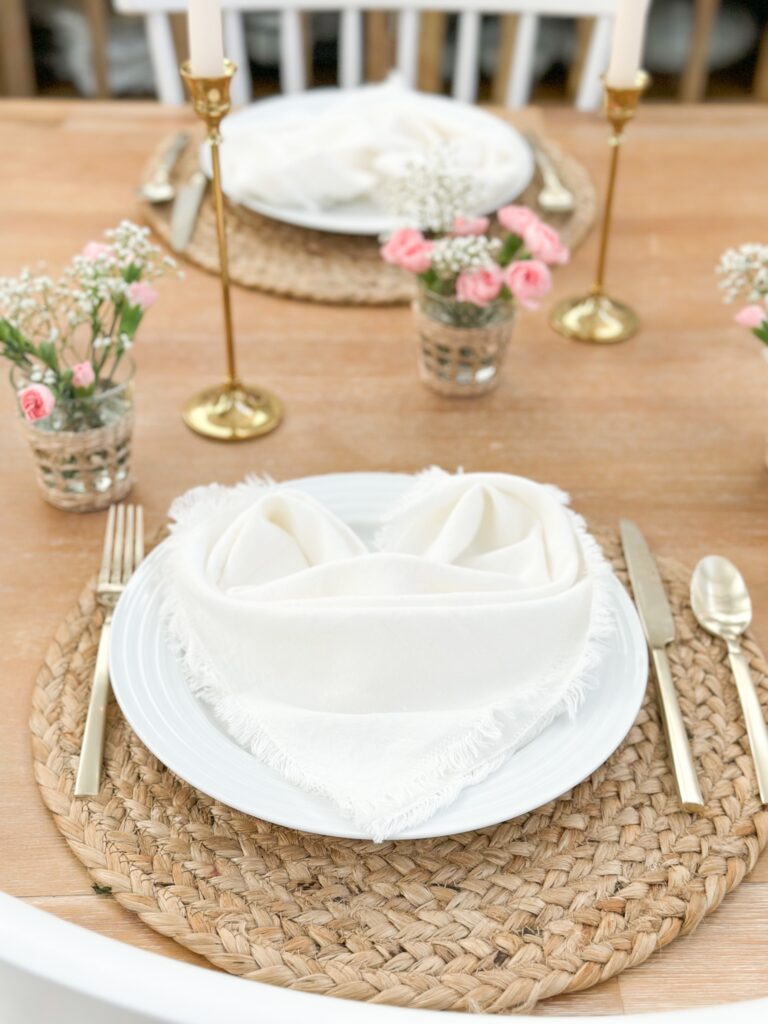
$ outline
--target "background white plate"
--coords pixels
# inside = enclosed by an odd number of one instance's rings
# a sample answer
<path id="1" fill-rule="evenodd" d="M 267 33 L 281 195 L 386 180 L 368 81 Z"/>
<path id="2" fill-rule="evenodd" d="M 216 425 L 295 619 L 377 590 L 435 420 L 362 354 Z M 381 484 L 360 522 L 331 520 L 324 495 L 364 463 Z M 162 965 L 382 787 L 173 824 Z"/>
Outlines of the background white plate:
<path id="1" fill-rule="evenodd" d="M 512 201 L 522 193 L 533 177 L 534 163 L 530 147 L 522 135 L 506 122 L 482 109 L 443 96 L 413 92 L 413 105 L 424 109 L 425 115 L 437 108 L 443 116 L 447 113 L 455 117 L 458 127 L 464 127 L 466 131 L 496 139 L 502 138 L 515 144 L 516 156 L 510 167 L 508 187 L 494 204 L 494 209 Z M 377 235 L 395 230 L 399 223 L 370 200 L 362 200 L 319 211 L 309 211 L 277 206 L 251 199 L 245 200 L 236 195 L 230 195 L 231 199 L 265 216 L 294 225 L 334 233 Z M 233 113 L 222 123 L 224 142 L 239 132 L 306 113 L 320 113 L 349 95 L 348 91 L 330 88 L 277 96 L 257 102 Z M 210 151 L 206 143 L 201 145 L 199 161 L 206 174 L 211 177 Z M 226 175 L 223 188 L 227 191 Z"/>
<path id="2" fill-rule="evenodd" d="M 113 689 L 127 721 L 147 747 L 176 774 L 206 794 L 248 814 L 303 831 L 364 839 L 326 800 L 291 786 L 235 743 L 213 716 L 212 711 L 189 691 L 176 660 L 163 641 L 160 617 L 160 573 L 163 552 L 161 544 L 137 571 L 119 603 L 114 617 L 110 667 Z M 479 785 L 466 788 L 453 804 L 395 838 L 406 839 L 447 835 L 495 824 L 529 811 L 561 795 L 588 776 L 608 758 L 628 732 L 642 703 L 649 671 L 646 644 L 635 609 L 618 580 L 615 584 L 616 632 L 605 658 L 600 685 L 589 694 L 574 721 L 562 716 Z M 381 513 L 412 479 L 401 474 L 353 473 L 304 478 L 291 483 L 321 501 L 370 542 Z"/>

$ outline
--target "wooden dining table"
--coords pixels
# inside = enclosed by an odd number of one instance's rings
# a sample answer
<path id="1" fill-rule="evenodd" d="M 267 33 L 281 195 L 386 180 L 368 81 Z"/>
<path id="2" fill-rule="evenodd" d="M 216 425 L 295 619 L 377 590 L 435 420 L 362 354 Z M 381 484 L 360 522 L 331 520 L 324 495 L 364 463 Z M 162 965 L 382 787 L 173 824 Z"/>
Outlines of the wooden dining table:
<path id="1" fill-rule="evenodd" d="M 755 106 L 645 106 L 629 131 L 621 169 L 609 263 L 609 290 L 638 309 L 643 321 L 639 335 L 624 345 L 600 347 L 566 341 L 548 328 L 546 311 L 521 313 L 501 385 L 490 397 L 460 400 L 438 397 L 419 382 L 409 309 L 322 306 L 236 289 L 234 312 L 243 376 L 274 389 L 285 400 L 286 420 L 274 434 L 235 446 L 206 441 L 186 430 L 178 411 L 190 393 L 217 380 L 224 366 L 219 281 L 189 265 L 184 280 L 167 280 L 135 349 L 138 365 L 135 500 L 144 503 L 151 530 L 161 525 L 172 497 L 197 483 L 237 481 L 249 472 L 282 478 L 351 470 L 415 471 L 429 465 L 512 472 L 559 484 L 591 522 L 612 526 L 623 515 L 638 521 L 656 552 L 691 565 L 707 553 L 724 553 L 742 569 L 754 599 L 756 638 L 768 649 L 768 473 L 764 460 L 768 415 L 768 372 L 757 340 L 732 324 L 732 311 L 722 305 L 713 271 L 721 251 L 731 244 L 768 239 L 768 110 Z M 0 889 L 72 922 L 165 956 L 203 964 L 194 954 L 153 931 L 109 896 L 97 894 L 45 809 L 34 782 L 28 727 L 31 688 L 49 642 L 99 560 L 105 515 L 63 513 L 45 504 L 37 493 L 10 386 L 0 388 L 2 483 L 0 487 L 0 691 L 3 703 L 0 718 Z M 149 103 L 11 100 L 0 103 L 0 276 L 44 260 L 53 270 L 121 217 L 142 218 L 135 190 L 149 154 L 168 133 L 191 122 L 189 113 Z M 595 988 L 541 1003 L 540 1014 L 640 1012 L 768 996 L 768 854 L 700 928 L 640 965 Z M 547 133 L 588 167 L 599 185 L 604 180 L 607 152 L 605 123 L 595 115 L 548 107 L 540 114 Z M 596 248 L 595 233 L 556 276 L 555 298 L 581 291 L 590 283 Z"/>

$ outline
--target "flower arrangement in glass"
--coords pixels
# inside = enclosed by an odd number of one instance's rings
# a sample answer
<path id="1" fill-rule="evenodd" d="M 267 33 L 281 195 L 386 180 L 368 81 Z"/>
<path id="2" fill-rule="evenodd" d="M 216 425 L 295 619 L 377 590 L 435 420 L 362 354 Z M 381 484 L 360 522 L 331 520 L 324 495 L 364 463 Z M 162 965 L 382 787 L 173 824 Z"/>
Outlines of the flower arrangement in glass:
<path id="1" fill-rule="evenodd" d="M 737 312 L 734 319 L 737 324 L 750 330 L 763 344 L 763 354 L 768 360 L 768 245 L 749 243 L 725 251 L 721 257 L 717 270 L 726 303 L 731 303 L 740 297 L 748 303 Z"/>
<path id="2" fill-rule="evenodd" d="M 389 206 L 400 219 L 420 227 L 404 227 L 391 234 L 381 246 L 382 259 L 415 275 L 419 286 L 414 308 L 419 338 L 419 368 L 423 382 L 444 395 L 467 396 L 482 394 L 497 386 L 517 306 L 535 310 L 551 288 L 551 265 L 568 263 L 569 253 L 554 229 L 541 221 L 534 211 L 519 205 L 504 206 L 494 217 L 468 216 L 464 211 L 477 207 L 472 178 L 457 172 L 451 165 L 450 150 L 445 148 L 410 166 L 407 174 L 390 185 Z"/>
<path id="3" fill-rule="evenodd" d="M 734 319 L 739 326 L 749 329 L 762 343 L 763 356 L 768 360 L 768 245 L 748 243 L 724 251 L 717 267 L 717 273 L 720 278 L 720 287 L 724 294 L 724 301 L 729 304 L 740 298 L 747 303 L 735 314 Z M 768 446 L 767 442 L 765 461 L 768 467 Z"/>
<path id="4" fill-rule="evenodd" d="M 105 234 L 105 240 L 89 242 L 57 279 L 25 269 L 17 278 L 0 279 L 0 354 L 11 362 L 11 383 L 15 389 L 24 427 L 36 462 L 37 478 L 45 500 L 60 508 L 82 511 L 100 509 L 125 496 L 133 484 L 130 459 L 133 418 L 132 378 L 135 367 L 128 353 L 145 314 L 158 296 L 152 282 L 176 264 L 149 241 L 149 230 L 125 221 Z"/>

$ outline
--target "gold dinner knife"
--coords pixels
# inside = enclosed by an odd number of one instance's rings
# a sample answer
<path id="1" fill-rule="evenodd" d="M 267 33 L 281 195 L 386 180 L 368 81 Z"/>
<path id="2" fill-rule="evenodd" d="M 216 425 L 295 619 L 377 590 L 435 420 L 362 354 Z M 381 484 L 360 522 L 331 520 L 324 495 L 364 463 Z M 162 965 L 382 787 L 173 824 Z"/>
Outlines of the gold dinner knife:
<path id="1" fill-rule="evenodd" d="M 203 171 L 198 167 L 186 183 L 178 189 L 171 217 L 170 233 L 171 246 L 176 253 L 184 252 L 194 233 L 200 211 L 207 187 L 208 181 Z"/>
<path id="2" fill-rule="evenodd" d="M 686 810 L 699 811 L 703 808 L 703 800 L 665 648 L 675 640 L 675 625 L 667 597 L 655 561 L 639 528 L 632 521 L 620 520 L 620 531 L 623 548 L 636 605 L 646 636 L 655 669 L 659 702 L 680 801 Z"/>

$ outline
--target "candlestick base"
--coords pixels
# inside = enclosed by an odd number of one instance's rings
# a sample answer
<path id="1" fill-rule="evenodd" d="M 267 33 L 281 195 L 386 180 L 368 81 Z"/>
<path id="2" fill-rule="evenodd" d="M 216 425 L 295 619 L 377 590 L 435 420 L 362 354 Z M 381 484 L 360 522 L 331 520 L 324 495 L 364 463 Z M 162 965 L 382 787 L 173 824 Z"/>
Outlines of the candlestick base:
<path id="1" fill-rule="evenodd" d="M 236 382 L 206 389 L 193 396 L 185 405 L 182 413 L 185 424 L 194 432 L 212 439 L 229 442 L 246 440 L 269 433 L 279 425 L 283 417 L 283 407 L 281 401 L 267 390 L 249 387 Z"/>
<path id="2" fill-rule="evenodd" d="M 639 326 L 639 319 L 636 313 L 629 307 L 600 293 L 592 293 L 586 296 L 563 300 L 554 306 L 550 316 L 550 324 L 559 333 L 573 340 L 602 344 L 611 344 L 625 341 L 635 334 Z"/>

